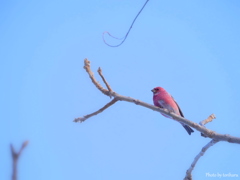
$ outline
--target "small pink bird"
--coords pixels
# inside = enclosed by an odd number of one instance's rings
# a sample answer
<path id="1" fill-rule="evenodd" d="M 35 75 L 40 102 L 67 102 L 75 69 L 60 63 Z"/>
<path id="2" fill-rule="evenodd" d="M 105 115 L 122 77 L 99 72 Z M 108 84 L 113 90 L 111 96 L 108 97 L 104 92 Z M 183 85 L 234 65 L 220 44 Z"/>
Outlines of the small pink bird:
<path id="1" fill-rule="evenodd" d="M 180 108 L 177 103 L 174 99 L 166 90 L 161 87 L 157 87 L 151 90 L 153 93 L 153 99 L 154 105 L 159 107 L 162 108 L 166 109 L 171 112 L 173 112 L 178 115 L 182 117 L 184 117 L 184 116 Z M 185 129 L 188 133 L 190 135 L 194 132 L 189 126 L 185 124 L 180 122 Z M 164 116 L 172 119 L 172 117 L 162 113 L 160 113 Z"/>

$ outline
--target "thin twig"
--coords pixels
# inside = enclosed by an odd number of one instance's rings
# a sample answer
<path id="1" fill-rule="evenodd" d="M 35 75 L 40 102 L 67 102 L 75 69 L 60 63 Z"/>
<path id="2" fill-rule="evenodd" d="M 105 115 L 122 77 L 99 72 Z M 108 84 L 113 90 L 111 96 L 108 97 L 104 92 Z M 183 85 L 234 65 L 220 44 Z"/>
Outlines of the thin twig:
<path id="1" fill-rule="evenodd" d="M 103 75 L 102 76 L 102 71 L 100 67 L 99 66 L 98 72 L 103 81 L 107 87 L 108 91 L 109 89 L 110 95 L 110 99 L 111 97 L 111 92 L 113 92 L 110 86 L 106 80 L 105 79 Z"/>
<path id="2" fill-rule="evenodd" d="M 207 137 L 218 141 L 227 141 L 227 142 L 240 144 L 240 138 L 238 137 L 231 136 L 228 134 L 221 134 L 217 133 L 198 124 L 182 117 L 172 112 L 167 111 L 169 110 L 163 109 L 158 107 L 141 101 L 133 98 L 117 94 L 116 92 L 111 92 L 106 89 L 105 89 L 96 81 L 92 71 L 91 72 L 90 65 L 90 60 L 89 62 L 86 58 L 84 61 L 85 65 L 84 67 L 89 75 L 92 81 L 99 90 L 104 94 L 108 96 L 112 96 L 118 100 L 120 101 L 124 101 L 133 103 L 153 110 L 170 116 L 175 120 L 182 123 L 186 124 L 202 133 Z M 88 116 L 86 117 L 82 120 L 82 118 L 77 118 L 80 122 L 83 121 L 92 116 L 91 114 L 89 115 L 85 115 Z M 103 107 L 104 109 L 108 108 L 104 108 L 105 106 Z M 76 118 L 74 121 L 76 122 Z"/>
<path id="3" fill-rule="evenodd" d="M 204 127 L 206 126 L 204 125 L 210 122 L 212 122 L 213 119 L 216 119 L 216 116 L 213 114 L 211 114 L 208 118 L 200 122 L 199 124 L 203 126 Z M 201 136 L 206 137 L 207 137 L 205 134 L 201 133 Z"/>
<path id="4" fill-rule="evenodd" d="M 203 134 L 204 134 L 204 136 L 212 139 L 208 144 L 203 147 L 201 151 L 195 158 L 189 169 L 187 171 L 184 180 L 192 180 L 192 176 L 191 174 L 196 164 L 200 158 L 202 156 L 203 156 L 207 149 L 213 145 L 220 141 L 227 141 L 227 142 L 240 144 L 240 138 L 238 137 L 231 136 L 228 134 L 220 134 L 206 128 L 204 125 L 216 118 L 214 114 L 211 115 L 206 119 L 202 121 L 198 124 L 182 117 L 172 112 L 167 111 L 169 110 L 163 109 L 158 107 L 127 96 L 120 95 L 113 91 L 112 90 L 107 82 L 101 72 L 101 69 L 99 68 L 98 72 L 101 77 L 106 85 L 108 89 L 108 90 L 104 89 L 95 79 L 93 73 L 90 68 L 90 62 L 86 58 L 84 62 L 85 63 L 84 67 L 89 75 L 92 81 L 99 90 L 106 95 L 111 97 L 113 95 L 114 99 L 99 110 L 91 114 L 87 115 L 82 118 L 77 118 L 73 121 L 78 122 L 82 122 L 86 120 L 88 118 L 94 115 L 96 115 L 109 107 L 119 100 L 120 101 L 124 101 L 136 104 L 153 110 L 167 115 L 172 117 L 172 119 L 190 126 L 191 127 L 197 130 Z"/>
<path id="5" fill-rule="evenodd" d="M 98 114 L 102 112 L 106 109 L 112 105 L 119 100 L 116 99 L 118 98 L 114 98 L 113 100 L 108 103 L 100 109 L 97 111 L 93 113 L 86 115 L 83 117 L 76 118 L 75 117 L 74 122 L 80 122 L 80 123 L 93 116 Z"/>
<path id="6" fill-rule="evenodd" d="M 211 122 L 212 122 L 213 119 L 216 119 L 216 116 L 213 114 L 211 114 L 208 118 L 200 122 L 199 124 L 203 126 L 208 123 Z"/>
<path id="7" fill-rule="evenodd" d="M 16 152 L 12 144 L 10 144 L 11 153 L 12 155 L 13 165 L 12 180 L 17 180 L 17 168 L 18 160 L 24 148 L 27 146 L 28 142 L 29 141 L 27 141 L 23 142 L 23 143 L 19 151 L 20 152 Z"/>
<path id="8" fill-rule="evenodd" d="M 84 62 L 84 68 L 89 75 L 90 78 L 95 86 L 104 94 L 108 96 L 109 96 L 109 91 L 106 89 L 105 89 L 95 80 L 94 75 L 90 68 L 90 61 L 87 60 L 89 59 L 85 59 Z"/>
<path id="9" fill-rule="evenodd" d="M 193 162 L 192 163 L 190 167 L 186 172 L 186 176 L 185 176 L 184 180 L 192 180 L 192 174 L 191 174 L 196 164 L 200 158 L 200 157 L 204 155 L 207 150 L 212 146 L 218 142 L 219 141 L 212 139 L 214 140 L 211 140 L 208 144 L 203 147 L 199 154 L 195 157 Z"/>

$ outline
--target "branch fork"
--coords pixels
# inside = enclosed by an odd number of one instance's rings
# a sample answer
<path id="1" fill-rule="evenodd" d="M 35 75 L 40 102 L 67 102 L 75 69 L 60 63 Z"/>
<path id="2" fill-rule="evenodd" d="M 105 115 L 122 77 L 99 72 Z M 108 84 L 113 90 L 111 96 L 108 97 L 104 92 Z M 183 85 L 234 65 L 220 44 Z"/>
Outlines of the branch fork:
<path id="1" fill-rule="evenodd" d="M 22 153 L 22 152 L 26 146 L 27 146 L 29 142 L 28 141 L 24 141 L 26 142 L 23 142 L 21 147 L 19 151 L 17 153 L 13 146 L 14 145 L 10 144 L 10 148 L 12 157 L 13 165 L 12 180 L 17 180 L 17 166 L 19 158 Z"/>
<path id="2" fill-rule="evenodd" d="M 217 119 L 216 118 L 214 114 L 211 115 L 206 119 L 202 121 L 198 124 L 182 117 L 178 116 L 178 115 L 168 111 L 168 110 L 160 108 L 150 104 L 140 101 L 140 100 L 129 97 L 118 94 L 112 90 L 110 86 L 104 77 L 101 68 L 98 69 L 98 73 L 103 81 L 107 88 L 107 89 L 103 88 L 100 84 L 101 83 L 97 82 L 90 67 L 90 61 L 87 60 L 89 59 L 85 59 L 84 62 L 84 68 L 88 74 L 93 83 L 104 95 L 108 96 L 113 99 L 97 111 L 79 118 L 74 119 L 74 122 L 82 122 L 89 118 L 102 112 L 114 104 L 118 101 L 124 101 L 136 104 L 152 110 L 155 111 L 166 114 L 170 116 L 175 120 L 182 123 L 186 124 L 200 132 L 203 137 L 209 138 L 212 140 L 204 146 L 200 152 L 195 158 L 190 167 L 187 171 L 184 180 L 192 180 L 192 176 L 191 174 L 196 164 L 200 158 L 209 148 L 215 144 L 220 141 L 224 141 L 232 143 L 240 144 L 240 138 L 238 137 L 231 136 L 228 134 L 220 134 L 205 127 L 206 124 L 213 121 L 213 119 Z"/>

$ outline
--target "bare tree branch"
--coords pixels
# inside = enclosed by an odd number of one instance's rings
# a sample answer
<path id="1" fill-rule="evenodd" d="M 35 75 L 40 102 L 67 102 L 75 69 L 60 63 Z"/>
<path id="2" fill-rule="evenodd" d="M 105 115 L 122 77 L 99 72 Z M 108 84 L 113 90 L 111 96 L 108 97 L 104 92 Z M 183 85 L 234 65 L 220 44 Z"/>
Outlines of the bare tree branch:
<path id="1" fill-rule="evenodd" d="M 111 93 L 113 92 L 110 86 L 106 80 L 105 79 L 103 75 L 102 76 L 102 71 L 100 67 L 99 66 L 98 72 L 100 76 L 105 84 L 107 88 L 110 93 L 110 99 L 111 97 Z"/>
<path id="2" fill-rule="evenodd" d="M 219 142 L 219 141 L 212 139 L 208 144 L 203 147 L 201 151 L 195 158 L 189 169 L 187 170 L 186 175 L 184 179 L 185 180 L 192 180 L 192 174 L 191 174 L 196 164 L 200 158 L 200 157 L 204 155 L 205 151 L 211 146 L 212 146 L 216 143 Z M 199 123 L 201 126 L 205 127 L 204 125 L 210 122 L 214 119 L 216 119 L 215 115 L 213 114 L 211 114 L 208 118 L 204 120 Z M 208 137 L 205 134 L 201 133 L 201 136 L 206 137 Z"/>
<path id="3" fill-rule="evenodd" d="M 218 142 L 219 142 L 219 141 L 212 139 L 208 144 L 204 146 L 200 152 L 195 158 L 190 167 L 186 172 L 186 176 L 185 176 L 184 180 L 192 180 L 192 174 L 191 174 L 196 164 L 200 158 L 202 156 L 203 156 L 207 149 L 212 146 Z M 214 114 L 211 114 L 208 118 L 204 120 L 199 123 L 201 126 L 205 127 L 204 125 L 210 122 L 214 119 L 216 119 L 216 118 Z M 201 136 L 206 137 L 208 137 L 205 134 L 201 133 Z"/>
<path id="4" fill-rule="evenodd" d="M 23 142 L 23 143 L 19 151 L 20 152 L 16 152 L 12 144 L 10 144 L 11 153 L 12 155 L 13 165 L 12 180 L 17 180 L 17 168 L 18 160 L 24 148 L 27 146 L 28 142 L 29 141 L 27 141 Z"/>
<path id="5" fill-rule="evenodd" d="M 105 89 L 95 80 L 94 75 L 90 68 L 90 61 L 87 60 L 89 59 L 85 59 L 84 62 L 84 68 L 89 75 L 90 78 L 95 86 L 104 94 L 108 96 L 109 96 L 109 91 L 106 89 Z"/>
<path id="6" fill-rule="evenodd" d="M 100 109 L 97 111 L 93 113 L 86 115 L 83 117 L 76 118 L 75 117 L 74 122 L 82 122 L 89 118 L 102 112 L 106 109 L 112 105 L 119 100 L 116 99 L 118 98 L 114 98 L 113 100 L 108 103 Z"/>
<path id="7" fill-rule="evenodd" d="M 213 114 L 211 114 L 208 118 L 200 122 L 199 124 L 203 126 L 206 124 L 210 122 L 214 119 L 216 119 L 215 115 Z"/>
<path id="8" fill-rule="evenodd" d="M 90 60 L 89 62 L 86 58 L 84 61 L 84 67 L 89 75 L 90 78 L 95 86 L 104 94 L 110 97 L 111 96 L 112 96 L 118 100 L 123 101 L 134 103 L 134 104 L 142 106 L 152 110 L 166 114 L 170 116 L 175 120 L 182 123 L 186 124 L 202 133 L 207 137 L 217 141 L 226 141 L 228 142 L 240 144 L 240 138 L 238 137 L 231 136 L 228 134 L 220 134 L 213 131 L 203 126 L 184 118 L 172 112 L 167 111 L 169 110 L 163 109 L 158 107 L 141 101 L 133 98 L 117 94 L 116 92 L 105 89 L 97 82 L 90 68 Z M 103 106 L 104 110 L 108 107 Z"/>
<path id="9" fill-rule="evenodd" d="M 200 122 L 199 124 L 205 127 L 204 125 L 210 122 L 214 119 L 216 119 L 215 115 L 213 114 L 211 114 L 208 118 Z M 207 137 L 205 134 L 201 133 L 201 136 L 206 137 Z"/>
<path id="10" fill-rule="evenodd" d="M 136 99 L 118 94 L 112 90 L 104 77 L 100 68 L 99 67 L 98 72 L 106 86 L 107 86 L 107 89 L 104 89 L 96 80 L 90 68 L 90 63 L 91 62 L 86 59 L 84 61 L 85 66 L 84 67 L 89 75 L 94 85 L 104 94 L 110 97 L 114 97 L 114 99 L 110 102 L 104 106 L 104 107 L 93 113 L 85 116 L 81 118 L 77 118 L 73 121 L 76 122 L 82 122 L 86 120 L 88 118 L 94 115 L 96 115 L 100 113 L 118 101 L 124 101 L 136 104 L 152 110 L 155 111 L 165 114 L 172 117 L 175 120 L 182 123 L 186 124 L 200 132 L 202 136 L 212 139 L 208 144 L 203 147 L 201 151 L 195 158 L 189 169 L 187 171 L 184 180 L 192 180 L 192 176 L 191 174 L 196 164 L 201 156 L 203 156 L 207 149 L 215 144 L 220 141 L 227 141 L 227 142 L 240 144 L 240 138 L 238 137 L 231 136 L 228 134 L 220 134 L 206 128 L 204 125 L 210 122 L 214 119 L 216 118 L 214 114 L 211 115 L 206 119 L 202 121 L 198 124 L 182 117 L 169 111 L 147 103 L 141 101 Z"/>
<path id="11" fill-rule="evenodd" d="M 208 144 L 204 146 L 200 152 L 195 158 L 190 167 L 186 172 L 186 176 L 185 176 L 184 180 L 192 180 L 192 174 L 191 174 L 196 164 L 200 158 L 200 157 L 204 155 L 204 154 L 208 149 L 209 148 L 218 142 L 220 142 L 213 139 L 208 143 Z"/>

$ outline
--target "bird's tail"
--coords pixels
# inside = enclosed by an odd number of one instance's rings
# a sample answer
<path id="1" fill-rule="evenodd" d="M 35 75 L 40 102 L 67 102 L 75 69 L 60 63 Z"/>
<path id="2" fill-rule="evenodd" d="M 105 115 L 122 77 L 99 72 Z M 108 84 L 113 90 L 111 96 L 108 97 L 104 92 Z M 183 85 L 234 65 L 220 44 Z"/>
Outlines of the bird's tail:
<path id="1" fill-rule="evenodd" d="M 188 133 L 190 135 L 192 135 L 190 134 L 194 132 L 193 129 L 191 129 L 188 125 L 182 124 L 185 129 Z"/>

